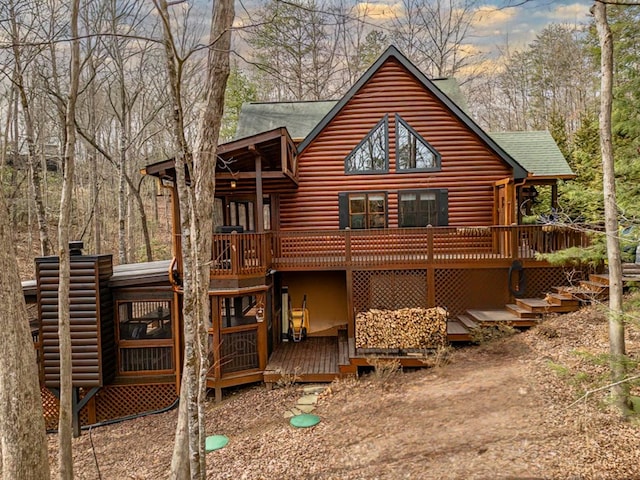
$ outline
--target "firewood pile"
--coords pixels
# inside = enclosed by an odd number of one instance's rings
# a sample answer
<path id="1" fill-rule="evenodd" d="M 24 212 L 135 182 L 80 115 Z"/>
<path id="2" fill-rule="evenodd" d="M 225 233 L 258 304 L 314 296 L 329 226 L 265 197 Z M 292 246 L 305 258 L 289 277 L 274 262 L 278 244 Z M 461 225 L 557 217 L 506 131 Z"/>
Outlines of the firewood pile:
<path id="1" fill-rule="evenodd" d="M 447 340 L 447 311 L 439 307 L 427 309 L 423 308 L 405 308 L 397 310 L 382 310 L 374 309 L 356 314 L 355 327 L 355 346 L 360 349 L 405 351 L 431 349 L 437 348 L 446 344 Z"/>

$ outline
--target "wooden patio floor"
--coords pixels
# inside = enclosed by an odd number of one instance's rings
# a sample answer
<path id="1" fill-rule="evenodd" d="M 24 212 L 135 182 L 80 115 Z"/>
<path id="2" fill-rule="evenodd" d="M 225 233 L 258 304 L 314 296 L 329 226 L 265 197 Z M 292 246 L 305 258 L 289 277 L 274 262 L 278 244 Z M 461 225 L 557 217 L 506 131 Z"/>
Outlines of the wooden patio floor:
<path id="1" fill-rule="evenodd" d="M 309 337 L 299 342 L 283 342 L 276 348 L 269 359 L 267 366 L 264 372 L 264 380 L 267 385 L 280 381 L 293 382 L 329 382 L 341 376 L 340 365 L 349 365 L 348 346 L 346 338 L 334 337 Z"/>

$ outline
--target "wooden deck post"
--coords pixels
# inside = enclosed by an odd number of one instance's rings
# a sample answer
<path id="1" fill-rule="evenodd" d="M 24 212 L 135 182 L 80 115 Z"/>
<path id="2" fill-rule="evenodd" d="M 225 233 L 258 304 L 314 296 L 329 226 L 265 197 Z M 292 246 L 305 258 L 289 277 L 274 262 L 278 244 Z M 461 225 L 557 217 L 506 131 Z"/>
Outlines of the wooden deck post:
<path id="1" fill-rule="evenodd" d="M 513 225 L 509 232 L 511 239 L 511 259 L 515 259 L 519 258 L 519 229 L 517 225 Z"/>
<path id="2" fill-rule="evenodd" d="M 351 233 L 350 229 L 345 229 L 344 231 L 345 247 L 345 265 L 349 267 L 351 267 L 352 263 L 351 262 Z"/>
<path id="3" fill-rule="evenodd" d="M 262 171 L 262 157 L 255 147 L 255 145 L 251 145 L 248 149 L 254 151 L 255 159 L 255 173 L 256 201 L 255 206 L 256 210 L 255 215 L 256 220 L 255 231 L 259 233 L 264 232 L 264 221 L 263 198 Z"/>

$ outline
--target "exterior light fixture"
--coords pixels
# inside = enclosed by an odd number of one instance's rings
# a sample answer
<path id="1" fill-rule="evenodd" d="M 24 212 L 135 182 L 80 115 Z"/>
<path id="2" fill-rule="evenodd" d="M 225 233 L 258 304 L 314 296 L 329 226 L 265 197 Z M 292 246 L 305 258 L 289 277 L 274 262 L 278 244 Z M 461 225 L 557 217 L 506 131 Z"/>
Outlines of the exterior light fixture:
<path id="1" fill-rule="evenodd" d="M 230 185 L 231 188 L 234 189 L 236 188 L 237 184 L 235 180 L 231 180 Z"/>

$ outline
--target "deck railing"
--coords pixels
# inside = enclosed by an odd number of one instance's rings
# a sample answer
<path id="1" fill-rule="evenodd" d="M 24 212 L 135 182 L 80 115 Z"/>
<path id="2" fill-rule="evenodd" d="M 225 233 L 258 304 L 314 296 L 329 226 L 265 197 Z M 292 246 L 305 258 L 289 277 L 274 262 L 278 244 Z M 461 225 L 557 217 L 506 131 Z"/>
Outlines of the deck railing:
<path id="1" fill-rule="evenodd" d="M 589 237 L 583 232 L 567 227 L 555 225 L 524 226 L 438 227 L 389 229 L 306 231 L 288 231 L 240 234 L 214 234 L 212 276 L 261 275 L 271 268 L 280 269 L 369 267 L 396 266 L 425 266 L 437 264 L 470 263 L 485 263 L 492 260 L 535 259 L 537 254 L 554 252 L 569 247 L 584 247 L 589 245 Z"/>
<path id="2" fill-rule="evenodd" d="M 247 276 L 264 274 L 271 265 L 271 234 L 246 233 L 240 234 L 234 232 L 229 234 L 214 234 L 213 238 L 212 275 L 221 276 Z"/>

